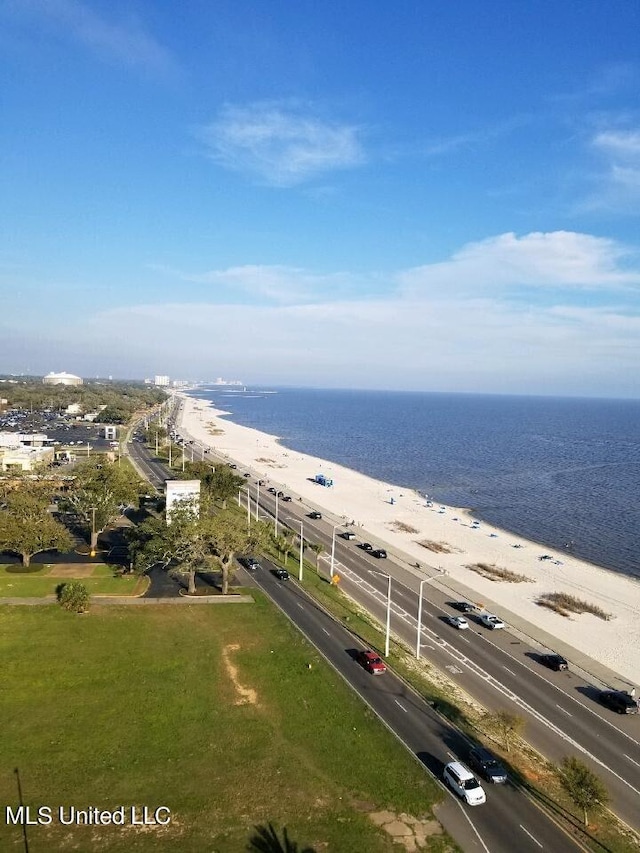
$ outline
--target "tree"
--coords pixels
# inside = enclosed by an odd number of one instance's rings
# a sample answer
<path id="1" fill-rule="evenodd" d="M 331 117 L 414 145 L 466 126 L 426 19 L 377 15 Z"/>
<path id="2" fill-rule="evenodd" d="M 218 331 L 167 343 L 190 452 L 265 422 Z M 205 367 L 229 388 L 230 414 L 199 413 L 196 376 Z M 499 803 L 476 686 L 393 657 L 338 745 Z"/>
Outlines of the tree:
<path id="1" fill-rule="evenodd" d="M 524 718 L 506 711 L 500 711 L 494 714 L 487 714 L 484 718 L 484 723 L 487 729 L 498 735 L 501 739 L 507 752 L 509 752 L 511 743 L 514 737 L 520 735 L 524 728 L 526 722 Z"/>
<path id="2" fill-rule="evenodd" d="M 314 853 L 314 849 L 307 847 L 301 850 L 297 843 L 290 839 L 286 828 L 284 827 L 282 841 L 276 830 L 270 822 L 267 826 L 259 826 L 255 827 L 255 833 L 251 838 L 247 850 L 253 853 Z"/>
<path id="3" fill-rule="evenodd" d="M 88 610 L 90 597 L 87 589 L 84 584 L 78 581 L 71 581 L 61 585 L 58 592 L 58 599 L 61 606 L 70 611 L 79 613 L 83 613 Z"/>
<path id="4" fill-rule="evenodd" d="M 295 532 L 286 528 L 283 528 L 279 536 L 273 536 L 272 539 L 273 543 L 284 558 L 285 566 L 288 562 L 288 557 L 291 551 L 293 545 L 293 541 L 295 537 Z"/>
<path id="5" fill-rule="evenodd" d="M 49 550 L 68 551 L 73 547 L 74 541 L 67 529 L 50 515 L 47 508 L 49 503 L 47 498 L 30 489 L 24 490 L 18 489 L 5 496 L 5 507 L 0 513 L 0 549 L 21 555 L 23 566 L 29 567 L 31 558 L 36 554 Z"/>
<path id="6" fill-rule="evenodd" d="M 319 563 L 319 559 L 320 555 L 324 552 L 325 548 L 323 544 L 319 543 L 307 543 L 309 548 L 315 553 L 315 557 L 316 571 L 318 571 Z"/>
<path id="7" fill-rule="evenodd" d="M 583 811 L 585 827 L 588 825 L 588 810 L 594 810 L 605 807 L 610 799 L 607 790 L 601 779 L 591 771 L 589 767 L 575 757 L 565 757 L 557 771 L 560 783 L 575 805 Z"/>
<path id="8" fill-rule="evenodd" d="M 235 570 L 234 558 L 237 553 L 247 550 L 258 541 L 255 536 L 263 535 L 258 531 L 254 536 L 247 530 L 245 521 L 237 515 L 229 512 L 222 512 L 212 518 L 211 522 L 216 554 L 222 570 L 222 594 L 226 595 Z"/>
<path id="9" fill-rule="evenodd" d="M 197 570 L 211 564 L 215 546 L 211 517 L 198 512 L 192 499 L 175 502 L 171 510 L 171 524 L 155 519 L 150 519 L 139 526 L 137 530 L 128 536 L 133 556 L 134 568 L 139 572 L 148 570 L 151 566 L 159 564 L 167 568 L 179 566 L 188 572 L 188 594 L 195 594 L 196 590 L 195 580 Z"/>
<path id="10" fill-rule="evenodd" d="M 75 470 L 75 480 L 70 491 L 60 502 L 61 508 L 76 513 L 89 530 L 91 551 L 95 551 L 99 534 L 111 523 L 121 516 L 123 507 L 136 502 L 142 486 L 135 472 L 127 466 L 121 466 L 105 462 L 98 464 L 89 460 L 77 466 Z"/>

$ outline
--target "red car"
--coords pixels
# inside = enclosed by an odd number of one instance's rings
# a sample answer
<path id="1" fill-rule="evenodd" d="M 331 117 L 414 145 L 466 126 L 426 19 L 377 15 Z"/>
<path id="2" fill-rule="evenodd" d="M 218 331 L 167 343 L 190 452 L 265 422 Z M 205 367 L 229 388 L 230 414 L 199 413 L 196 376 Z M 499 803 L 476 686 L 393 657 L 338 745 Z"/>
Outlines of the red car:
<path id="1" fill-rule="evenodd" d="M 386 672 L 387 666 L 381 659 L 378 654 L 370 650 L 358 652 L 357 660 L 367 671 L 374 675 L 380 675 Z"/>

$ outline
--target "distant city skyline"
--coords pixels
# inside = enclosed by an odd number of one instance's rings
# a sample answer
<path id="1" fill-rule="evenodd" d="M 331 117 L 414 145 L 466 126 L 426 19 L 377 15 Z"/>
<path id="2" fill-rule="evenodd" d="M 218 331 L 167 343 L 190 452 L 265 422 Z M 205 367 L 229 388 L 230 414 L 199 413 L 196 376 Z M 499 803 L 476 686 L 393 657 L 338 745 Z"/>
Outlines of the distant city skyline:
<path id="1" fill-rule="evenodd" d="M 42 375 L 61 368 L 85 377 L 111 375 L 117 378 L 243 376 L 243 384 L 640 398 L 640 235 L 640 60 L 637 47 L 640 7 L 637 1 L 517 4 L 511 2 L 393 5 L 359 0 L 344 4 L 196 0 L 183 6 L 119 0 L 0 1 L 4 118 L 0 146 L 4 186 L 0 240 L 0 372 Z"/>

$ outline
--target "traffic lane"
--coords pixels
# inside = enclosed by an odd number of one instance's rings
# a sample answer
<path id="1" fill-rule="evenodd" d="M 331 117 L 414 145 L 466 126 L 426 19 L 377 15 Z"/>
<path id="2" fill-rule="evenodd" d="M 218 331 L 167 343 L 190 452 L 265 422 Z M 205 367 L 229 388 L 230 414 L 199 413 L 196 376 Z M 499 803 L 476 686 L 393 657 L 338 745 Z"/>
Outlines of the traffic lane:
<path id="1" fill-rule="evenodd" d="M 477 697 L 490 703 L 488 707 L 509 708 L 511 693 L 532 710 L 528 740 L 552 760 L 560 761 L 570 748 L 585 751 L 585 757 L 592 759 L 596 772 L 612 773 L 606 781 L 613 789 L 617 811 L 632 824 L 637 822 L 637 798 L 640 794 L 640 745 L 634 736 L 639 727 L 640 715 L 616 716 L 617 720 L 607 719 L 615 715 L 606 708 L 599 712 L 596 700 L 597 691 L 572 673 L 558 673 L 560 681 L 570 682 L 575 692 L 575 698 L 529 666 L 529 650 L 516 638 L 503 631 L 489 631 L 470 622 L 473 628 L 461 632 L 447 625 L 438 614 L 425 607 L 423 611 L 424 637 L 433 650 L 428 654 L 447 668 L 453 680 L 469 690 L 469 677 L 474 683 Z M 415 627 L 413 633 L 392 615 L 392 624 L 404 639 L 415 642 Z M 379 596 L 386 595 L 386 584 L 369 578 L 371 585 L 376 587 Z M 512 653 L 513 646 L 521 648 L 522 660 Z M 467 661 L 482 669 L 479 674 Z M 592 710 L 582 700 L 595 704 Z M 455 650 L 452 662 L 450 648 Z M 556 734 L 547 724 L 556 728 Z"/>
<path id="2" fill-rule="evenodd" d="M 559 763 L 567 754 L 576 753 L 604 780 L 611 796 L 613 809 L 632 827 L 638 823 L 638 789 L 635 785 L 638 767 L 633 742 L 627 741 L 622 752 L 616 751 L 616 747 L 607 748 L 606 738 L 613 730 L 602 725 L 597 731 L 590 717 L 579 726 L 556 706 L 552 709 L 546 708 L 546 715 L 540 708 L 541 693 L 529 694 L 530 686 L 501 672 L 489 678 L 485 672 L 476 668 L 468 647 L 462 651 L 463 658 L 451 655 L 451 646 L 436 631 L 434 636 L 429 634 L 428 627 L 421 636 L 423 652 L 440 668 L 447 671 L 453 681 L 479 700 L 486 708 L 513 711 L 514 707 L 527 721 L 526 739 L 538 752 Z M 386 617 L 386 584 L 384 591 L 379 590 L 379 597 L 368 596 L 363 604 L 382 624 Z M 392 620 L 392 630 L 408 642 L 416 643 L 416 628 L 411 629 L 397 615 Z M 358 600 L 361 593 L 360 587 L 343 577 L 343 584 L 353 599 Z M 475 637 L 480 648 L 483 642 L 483 635 Z M 523 694 L 529 695 L 529 703 L 522 698 Z"/>
<path id="3" fill-rule="evenodd" d="M 257 572 L 256 581 L 303 631 L 307 637 L 329 660 L 345 679 L 394 731 L 423 764 L 440 780 L 445 763 L 458 757 L 465 761 L 469 747 L 465 738 L 445 720 L 434 712 L 428 704 L 391 671 L 380 677 L 372 676 L 355 662 L 354 637 L 329 616 L 294 583 L 274 582 Z M 500 787 L 500 791 L 487 791 L 488 805 L 477 808 L 468 816 L 490 851 L 512 853 L 514 837 L 518 840 L 517 849 L 523 851 L 544 849 L 559 850 L 567 848 L 569 838 L 523 795 L 513 788 L 513 796 L 504 793 L 510 786 Z M 504 838 L 504 828 L 509 827 L 509 838 Z"/>

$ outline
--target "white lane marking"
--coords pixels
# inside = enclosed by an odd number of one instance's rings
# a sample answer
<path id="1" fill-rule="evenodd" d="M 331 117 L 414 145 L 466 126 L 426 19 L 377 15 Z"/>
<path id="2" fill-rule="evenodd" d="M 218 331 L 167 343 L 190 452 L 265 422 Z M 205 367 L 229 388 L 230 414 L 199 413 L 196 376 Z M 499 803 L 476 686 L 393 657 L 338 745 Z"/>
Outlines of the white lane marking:
<path id="1" fill-rule="evenodd" d="M 466 637 L 464 636 L 461 636 L 460 639 L 465 642 L 468 643 L 472 642 Z"/>
<path id="2" fill-rule="evenodd" d="M 543 845 L 521 824 L 520 823 L 520 828 L 542 849 L 543 849 Z"/>
<path id="3" fill-rule="evenodd" d="M 296 602 L 297 606 L 301 609 L 304 609 L 303 605 L 299 602 Z"/>
<path id="4" fill-rule="evenodd" d="M 396 699 L 395 702 L 405 713 L 407 713 L 407 709 Z"/>
<path id="5" fill-rule="evenodd" d="M 328 631 L 324 628 L 322 628 L 323 632 L 328 636 L 330 636 L 330 632 Z"/>
<path id="6" fill-rule="evenodd" d="M 502 668 L 508 672 L 515 677 L 516 677 L 514 672 L 511 669 L 504 665 L 502 665 Z"/>
<path id="7" fill-rule="evenodd" d="M 640 767 L 640 763 L 636 761 L 628 755 L 625 753 L 623 753 L 624 757 L 626 757 L 626 758 L 637 766 Z"/>
<path id="8" fill-rule="evenodd" d="M 555 704 L 557 708 L 568 716 L 570 717 L 574 716 L 571 713 L 561 706 L 559 704 L 555 703 Z"/>
<path id="9" fill-rule="evenodd" d="M 581 744 L 497 679 L 484 670 L 477 664 L 444 640 L 430 628 L 423 626 L 424 633 L 444 652 L 450 655 L 456 662 L 472 671 L 475 675 L 482 678 L 496 690 L 534 718 L 566 743 L 570 745 L 579 752 L 587 756 L 595 763 L 613 775 L 620 782 L 640 796 L 640 791 L 624 777 L 615 771 Z M 350 578 L 356 574 L 344 566 L 343 573 Z M 386 595 L 378 596 L 386 603 Z M 420 644 L 426 648 L 434 648 L 425 644 Z M 395 611 L 392 603 L 392 613 Z M 373 593 L 373 597 L 379 597 Z"/>

